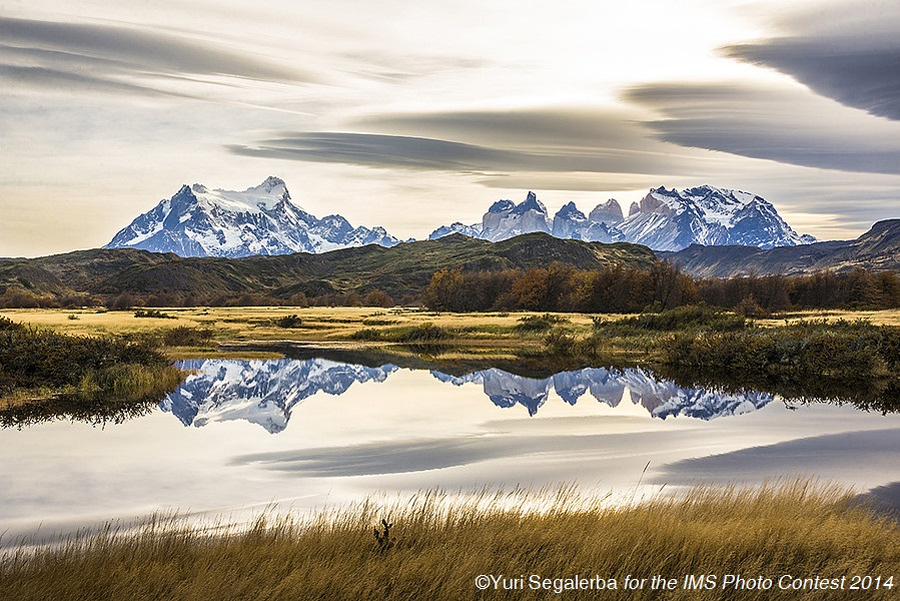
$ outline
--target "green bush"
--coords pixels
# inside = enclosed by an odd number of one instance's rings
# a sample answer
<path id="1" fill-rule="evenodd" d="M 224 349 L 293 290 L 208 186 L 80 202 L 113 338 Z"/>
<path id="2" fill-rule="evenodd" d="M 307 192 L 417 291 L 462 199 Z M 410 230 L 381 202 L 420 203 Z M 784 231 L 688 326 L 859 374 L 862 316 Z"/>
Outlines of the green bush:
<path id="1" fill-rule="evenodd" d="M 691 305 L 653 313 L 647 313 L 612 321 L 603 321 L 598 318 L 594 318 L 594 328 L 623 333 L 634 332 L 673 332 L 691 330 L 732 331 L 746 329 L 751 324 L 744 316 L 709 307 L 704 305 Z"/>
<path id="2" fill-rule="evenodd" d="M 25 327 L 0 318 L 0 391 L 7 393 L 16 389 L 51 388 L 57 389 L 69 386 L 78 386 L 88 374 L 101 372 L 118 365 L 137 364 L 151 368 L 164 368 L 170 364 L 162 353 L 147 342 L 108 337 L 73 336 L 50 331 Z"/>
<path id="3" fill-rule="evenodd" d="M 876 326 L 863 322 L 844 322 L 827 323 L 823 322 L 804 322 L 776 329 L 758 328 L 739 331 L 708 332 L 678 335 L 664 351 L 663 361 L 668 364 L 713 370 L 737 376 L 757 375 L 774 378 L 781 377 L 809 378 L 814 377 L 828 377 L 854 379 L 900 375 L 900 329 L 886 326 Z"/>
<path id="4" fill-rule="evenodd" d="M 453 334 L 448 330 L 430 322 L 426 322 L 419 325 L 379 330 L 372 328 L 364 328 L 353 333 L 349 338 L 359 340 L 399 342 L 416 344 L 438 342 L 452 338 Z"/>

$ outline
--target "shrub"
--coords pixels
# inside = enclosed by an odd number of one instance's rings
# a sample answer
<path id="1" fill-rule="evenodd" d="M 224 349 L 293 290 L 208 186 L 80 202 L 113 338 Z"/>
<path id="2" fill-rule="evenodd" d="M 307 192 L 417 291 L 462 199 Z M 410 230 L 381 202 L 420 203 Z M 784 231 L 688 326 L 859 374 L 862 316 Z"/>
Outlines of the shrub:
<path id="1" fill-rule="evenodd" d="M 370 292 L 365 298 L 364 302 L 365 306 L 376 307 L 390 307 L 394 306 L 393 299 L 385 292 L 376 289 Z"/>
<path id="2" fill-rule="evenodd" d="M 745 317 L 703 305 L 693 305 L 652 313 L 646 313 L 613 321 L 603 321 L 599 319 L 594 319 L 594 328 L 612 330 L 620 330 L 624 333 L 631 331 L 671 332 L 689 330 L 704 330 L 727 331 L 740 330 L 745 328 L 749 325 Z"/>
<path id="3" fill-rule="evenodd" d="M 214 332 L 210 329 L 187 326 L 179 326 L 166 330 L 163 336 L 163 343 L 168 346 L 201 346 L 210 342 Z"/>
<path id="4" fill-rule="evenodd" d="M 44 387 L 56 389 L 79 385 L 83 378 L 120 365 L 129 364 L 141 365 L 151 369 L 161 369 L 170 364 L 163 354 L 147 342 L 108 337 L 75 336 L 25 327 L 0 319 L 0 390 L 31 389 Z"/>
<path id="5" fill-rule="evenodd" d="M 380 330 L 372 328 L 364 328 L 353 333 L 349 338 L 357 340 L 378 340 L 390 342 L 400 342 L 418 344 L 436 342 L 452 338 L 453 334 L 446 329 L 435 325 L 430 322 L 426 322 L 420 325 L 405 327 Z"/>
<path id="6" fill-rule="evenodd" d="M 153 309 L 149 309 L 147 310 L 138 310 L 134 312 L 134 317 L 139 318 L 147 318 L 170 319 L 177 319 L 177 317 L 170 314 L 165 313 L 159 310 Z"/>
<path id="7" fill-rule="evenodd" d="M 277 327 L 289 329 L 292 328 L 297 328 L 301 327 L 303 322 L 301 318 L 297 314 L 292 314 L 278 318 L 273 320 L 273 324 Z"/>
<path id="8" fill-rule="evenodd" d="M 524 317 L 517 319 L 518 323 L 514 327 L 515 330 L 523 332 L 541 332 L 546 331 L 559 324 L 565 323 L 569 323 L 570 319 L 557 315 L 553 315 L 548 313 L 541 315 L 533 315 Z"/>

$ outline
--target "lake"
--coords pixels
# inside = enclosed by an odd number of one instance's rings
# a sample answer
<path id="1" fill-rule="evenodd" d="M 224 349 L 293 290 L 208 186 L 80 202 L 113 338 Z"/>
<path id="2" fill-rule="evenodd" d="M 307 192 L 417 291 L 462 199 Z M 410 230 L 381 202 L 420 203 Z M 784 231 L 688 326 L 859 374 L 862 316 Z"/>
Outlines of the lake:
<path id="1" fill-rule="evenodd" d="M 696 483 L 758 483 L 777 476 L 812 476 L 852 485 L 862 491 L 900 481 L 900 415 L 861 411 L 848 404 L 813 403 L 795 406 L 773 395 L 751 391 L 736 393 L 680 386 L 643 369 L 584 368 L 539 375 L 518 375 L 495 366 L 475 371 L 410 368 L 375 360 L 356 363 L 315 357 L 306 359 L 250 360 L 216 359 L 184 361 L 181 365 L 194 373 L 144 417 L 100 425 L 56 421 L 0 431 L 0 529 L 3 545 L 21 535 L 47 536 L 120 518 L 127 520 L 161 510 L 238 519 L 268 507 L 302 510 L 339 504 L 377 492 L 404 494 L 438 486 L 451 491 L 570 483 L 615 495 L 671 492 Z"/>

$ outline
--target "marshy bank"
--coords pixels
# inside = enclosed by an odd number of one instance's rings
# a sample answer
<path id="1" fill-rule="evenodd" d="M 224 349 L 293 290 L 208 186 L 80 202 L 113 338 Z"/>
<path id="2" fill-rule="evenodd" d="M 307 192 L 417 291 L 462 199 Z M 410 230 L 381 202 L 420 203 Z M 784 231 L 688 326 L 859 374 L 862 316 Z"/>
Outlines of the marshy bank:
<path id="1" fill-rule="evenodd" d="M 763 325 L 742 315 L 700 305 L 613 319 L 596 318 L 590 334 L 580 336 L 572 329 L 554 327 L 545 334 L 542 354 L 549 357 L 588 357 L 613 365 L 644 365 L 684 386 L 716 387 L 728 390 L 757 390 L 777 394 L 789 400 L 851 402 L 862 408 L 890 412 L 900 410 L 900 326 L 876 325 L 864 319 L 803 319 Z"/>
<path id="2" fill-rule="evenodd" d="M 26 423 L 46 413 L 51 417 L 70 415 L 115 413 L 125 405 L 156 402 L 166 393 L 175 390 L 185 376 L 150 339 L 106 336 L 77 336 L 31 327 L 0 317 L 0 420 L 5 426 L 11 420 L 15 423 Z"/>
<path id="3" fill-rule="evenodd" d="M 0 562 L 0 596 L 24 600 L 113 598 L 190 600 L 211 599 L 414 599 L 548 598 L 554 591 L 530 589 L 531 574 L 550 579 L 599 576 L 616 582 L 619 592 L 565 591 L 565 598 L 603 598 L 796 599 L 795 590 L 725 590 L 720 576 L 727 573 L 776 579 L 785 574 L 831 578 L 862 576 L 880 577 L 880 589 L 819 592 L 822 598 L 891 599 L 900 573 L 900 525 L 857 503 L 847 489 L 797 480 L 747 489 L 697 487 L 676 498 L 661 497 L 624 506 L 608 505 L 603 497 L 585 496 L 570 488 L 546 489 L 529 493 L 483 493 L 455 498 L 433 491 L 390 505 L 369 501 L 317 514 L 313 519 L 261 518 L 250 528 L 219 532 L 152 519 L 135 532 L 106 529 L 82 534 L 54 546 L 9 553 Z M 709 590 L 622 590 L 627 576 L 650 579 L 657 574 L 682 581 L 685 574 L 717 574 L 719 587 Z M 521 590 L 494 590 L 491 583 L 483 593 L 475 586 L 478 575 L 505 575 L 509 581 L 525 578 Z M 383 519 L 391 526 L 386 534 Z"/>

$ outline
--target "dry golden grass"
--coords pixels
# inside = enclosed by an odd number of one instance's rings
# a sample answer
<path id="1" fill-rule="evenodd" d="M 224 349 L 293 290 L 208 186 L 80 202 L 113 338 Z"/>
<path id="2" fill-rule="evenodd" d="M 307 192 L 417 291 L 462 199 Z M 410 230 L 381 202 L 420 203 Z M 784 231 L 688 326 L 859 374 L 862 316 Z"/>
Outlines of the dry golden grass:
<path id="1" fill-rule="evenodd" d="M 900 526 L 852 503 L 846 490 L 796 481 L 749 489 L 697 488 L 678 499 L 660 498 L 630 506 L 609 506 L 600 498 L 585 498 L 570 488 L 511 495 L 483 493 L 474 497 L 447 497 L 437 492 L 421 494 L 407 502 L 387 506 L 370 501 L 300 521 L 285 518 L 259 521 L 249 530 L 219 532 L 177 527 L 177 522 L 153 519 L 136 532 L 103 531 L 85 534 L 54 547 L 22 551 L 0 560 L 0 597 L 7 599 L 252 600 L 297 599 L 531 599 L 535 598 L 716 599 L 896 599 L 895 590 L 798 594 L 792 591 L 652 591 L 626 592 L 568 591 L 561 596 L 528 589 L 529 574 L 555 579 L 577 575 L 615 578 L 621 588 L 627 574 L 648 579 L 657 574 L 680 579 L 686 574 L 718 574 L 739 573 L 747 577 L 783 575 L 835 577 L 863 575 L 900 578 Z M 475 590 L 475 578 L 483 573 L 526 579 L 525 590 Z M 390 548 L 380 548 L 371 530 L 386 516 L 393 524 Z"/>
<path id="2" fill-rule="evenodd" d="M 421 310 L 343 307 L 219 307 L 205 308 L 163 309 L 176 319 L 136 318 L 132 311 L 113 311 L 50 309 L 2 309 L 0 314 L 16 321 L 75 334 L 93 335 L 149 332 L 184 326 L 214 328 L 216 341 L 272 340 L 331 341 L 347 340 L 351 334 L 364 327 L 389 328 L 420 325 L 429 322 L 440 327 L 453 329 L 472 328 L 468 336 L 474 339 L 497 337 L 489 328 L 513 328 L 521 317 L 543 313 L 473 313 L 469 314 L 439 313 Z M 788 321 L 792 322 L 802 319 L 852 320 L 863 318 L 876 325 L 900 325 L 900 310 L 878 311 L 810 311 L 789 313 Z M 568 325 L 576 332 L 589 331 L 592 325 L 591 316 L 582 314 L 560 314 L 568 320 Z M 297 314 L 303 322 L 299 328 L 279 328 L 272 323 L 276 318 Z M 784 325 L 786 319 L 779 317 L 757 323 L 773 326 Z M 614 320 L 623 316 L 609 314 L 601 317 Z M 69 315 L 76 315 L 78 319 L 69 319 Z"/>
<path id="3" fill-rule="evenodd" d="M 386 329 L 421 325 L 427 323 L 450 329 L 466 328 L 465 339 L 488 344 L 499 339 L 513 340 L 515 335 L 497 333 L 514 327 L 522 317 L 536 313 L 503 313 L 457 314 L 404 309 L 337 307 L 214 307 L 206 308 L 164 309 L 176 319 L 136 318 L 133 311 L 114 311 L 47 309 L 3 309 L 0 314 L 14 321 L 74 334 L 88 335 L 149 333 L 183 326 L 213 329 L 215 342 L 237 342 L 287 340 L 296 341 L 346 341 L 361 328 Z M 573 328 L 588 331 L 592 323 L 589 315 L 565 314 Z M 297 314 L 303 325 L 295 328 L 280 328 L 272 323 L 279 318 Z M 78 319 L 70 319 L 69 315 L 76 315 Z"/>

